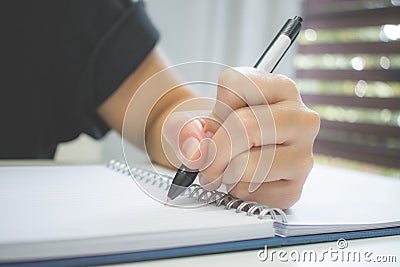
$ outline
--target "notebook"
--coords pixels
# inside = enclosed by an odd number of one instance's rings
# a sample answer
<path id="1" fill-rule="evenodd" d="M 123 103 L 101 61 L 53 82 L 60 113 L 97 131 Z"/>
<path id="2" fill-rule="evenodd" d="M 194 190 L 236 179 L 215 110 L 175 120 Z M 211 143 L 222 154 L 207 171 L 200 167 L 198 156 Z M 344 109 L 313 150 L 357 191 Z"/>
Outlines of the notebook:
<path id="1" fill-rule="evenodd" d="M 200 203 L 205 205 L 188 208 L 168 207 L 153 199 L 141 189 L 135 181 L 139 181 L 166 195 L 172 177 L 152 170 L 137 167 L 129 168 L 124 164 L 112 160 L 108 165 L 12 167 L 0 167 L 0 263 L 15 264 L 21 263 L 61 265 L 84 265 L 192 255 L 257 248 L 269 245 L 299 244 L 338 239 L 337 233 L 348 233 L 340 237 L 354 238 L 400 234 L 400 217 L 398 211 L 393 211 L 391 216 L 383 216 L 382 201 L 376 201 L 380 205 L 380 210 L 368 203 L 368 214 L 380 215 L 375 217 L 368 216 L 343 218 L 340 214 L 325 213 L 335 216 L 321 217 L 321 210 L 313 210 L 324 201 L 317 200 L 312 205 L 306 201 L 285 212 L 279 209 L 240 200 L 220 191 L 207 191 L 196 185 L 189 188 L 181 199 L 187 204 Z M 399 187 L 389 185 L 393 190 L 385 195 L 396 194 Z M 309 216 L 312 220 L 307 220 L 301 214 Z M 338 219 L 332 223 L 331 218 Z"/>

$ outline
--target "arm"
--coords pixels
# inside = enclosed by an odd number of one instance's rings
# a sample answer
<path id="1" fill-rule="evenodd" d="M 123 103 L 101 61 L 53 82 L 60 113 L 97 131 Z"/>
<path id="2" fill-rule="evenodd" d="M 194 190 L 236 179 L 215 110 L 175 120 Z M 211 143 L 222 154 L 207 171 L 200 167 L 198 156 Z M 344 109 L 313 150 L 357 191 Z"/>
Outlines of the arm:
<path id="1" fill-rule="evenodd" d="M 141 64 L 120 86 L 106 101 L 99 106 L 97 111 L 101 118 L 112 128 L 122 134 L 124 115 L 133 96 L 144 82 L 153 75 L 165 69 L 169 66 L 167 60 L 160 49 L 156 46 Z M 148 121 L 142 116 L 130 116 L 135 120 L 130 122 L 137 127 L 135 131 L 129 131 L 129 136 L 125 130 L 124 137 L 137 146 L 144 149 L 142 131 L 137 129 L 146 129 L 146 145 L 147 151 L 152 161 L 165 166 L 170 165 L 166 159 L 162 150 L 161 141 L 161 131 L 162 125 L 166 117 L 175 106 L 181 102 L 194 97 L 195 96 L 183 87 L 172 91 L 163 97 L 156 105 L 150 114 Z M 159 86 L 155 85 L 148 93 L 149 95 L 141 101 L 136 101 L 132 104 L 135 110 L 144 112 L 150 108 L 151 100 L 157 97 L 159 93 L 154 88 L 163 87 L 167 81 L 159 81 Z M 171 73 L 167 73 L 163 76 L 172 84 L 177 83 L 177 78 Z M 150 97 L 152 93 L 154 93 L 154 97 Z"/>

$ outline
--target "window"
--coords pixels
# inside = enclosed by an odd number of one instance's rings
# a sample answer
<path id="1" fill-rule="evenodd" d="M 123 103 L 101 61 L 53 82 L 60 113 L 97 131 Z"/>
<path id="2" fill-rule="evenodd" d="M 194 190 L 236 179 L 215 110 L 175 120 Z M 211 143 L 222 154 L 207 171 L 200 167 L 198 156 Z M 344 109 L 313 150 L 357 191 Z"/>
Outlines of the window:
<path id="1" fill-rule="evenodd" d="M 305 103 L 321 115 L 321 129 L 316 141 L 314 149 L 315 153 L 328 155 L 390 167 L 400 168 L 400 0 L 303 0 L 303 29 L 299 37 L 299 52 L 295 59 L 297 81 Z"/>

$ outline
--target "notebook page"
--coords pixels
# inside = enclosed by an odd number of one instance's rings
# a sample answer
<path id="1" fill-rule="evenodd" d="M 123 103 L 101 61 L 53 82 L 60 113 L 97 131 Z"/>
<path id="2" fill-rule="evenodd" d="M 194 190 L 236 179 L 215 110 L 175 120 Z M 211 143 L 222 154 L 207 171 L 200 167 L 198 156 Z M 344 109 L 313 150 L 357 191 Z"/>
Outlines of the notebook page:
<path id="1" fill-rule="evenodd" d="M 386 177 L 374 174 L 347 169 L 321 165 L 317 165 L 312 171 L 307 181 L 300 201 L 287 211 L 289 225 L 318 225 L 335 224 L 335 228 L 329 228 L 337 231 L 345 229 L 352 229 L 348 225 L 374 224 L 383 223 L 400 225 L 400 211 L 398 208 L 398 197 L 400 193 L 400 180 L 392 177 Z M 363 227 L 357 227 L 355 229 L 360 229 Z"/>
<path id="2" fill-rule="evenodd" d="M 255 217 L 247 216 L 243 213 L 238 214 L 233 211 L 211 205 L 198 208 L 187 209 L 167 207 L 155 201 L 140 190 L 132 179 L 103 166 L 61 166 L 57 167 L 8 167 L 0 168 L 0 211 L 2 219 L 0 230 L 0 259 L 7 256 L 4 249 L 8 244 L 17 244 L 13 249 L 9 246 L 8 253 L 13 252 L 21 244 L 76 240 L 95 239 L 112 238 L 114 243 L 129 237 L 134 242 L 128 248 L 137 250 L 170 247 L 176 245 L 200 244 L 241 239 L 259 238 L 273 235 L 272 223 L 267 220 L 259 220 Z M 113 246 L 95 249 L 87 248 L 91 253 L 106 252 L 111 248 L 121 252 L 115 244 Z M 69 255 L 72 251 L 60 252 L 56 255 Z"/>

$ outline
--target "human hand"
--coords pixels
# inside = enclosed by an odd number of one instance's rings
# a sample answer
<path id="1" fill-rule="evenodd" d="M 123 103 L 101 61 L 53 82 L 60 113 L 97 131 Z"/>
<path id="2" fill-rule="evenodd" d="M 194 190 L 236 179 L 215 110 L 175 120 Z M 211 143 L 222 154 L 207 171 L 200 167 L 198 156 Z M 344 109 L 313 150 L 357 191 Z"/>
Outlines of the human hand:
<path id="1" fill-rule="evenodd" d="M 274 207 L 286 209 L 293 205 L 300 197 L 304 183 L 313 165 L 313 154 L 312 149 L 314 141 L 319 129 L 319 116 L 305 106 L 293 81 L 282 75 L 271 74 L 252 68 L 243 67 L 227 69 L 220 75 L 216 103 L 211 113 L 207 116 L 203 114 L 195 118 L 191 112 L 177 112 L 170 114 L 164 124 L 163 131 L 163 136 L 184 164 L 191 169 L 200 169 L 200 182 L 205 188 L 210 190 L 218 188 L 222 183 L 226 184 L 228 191 L 234 196 L 243 200 L 254 201 Z"/>

